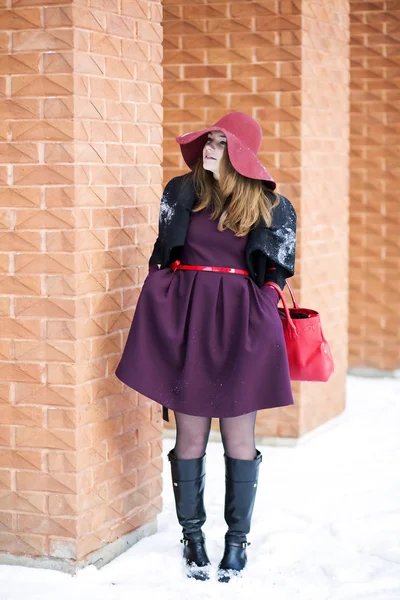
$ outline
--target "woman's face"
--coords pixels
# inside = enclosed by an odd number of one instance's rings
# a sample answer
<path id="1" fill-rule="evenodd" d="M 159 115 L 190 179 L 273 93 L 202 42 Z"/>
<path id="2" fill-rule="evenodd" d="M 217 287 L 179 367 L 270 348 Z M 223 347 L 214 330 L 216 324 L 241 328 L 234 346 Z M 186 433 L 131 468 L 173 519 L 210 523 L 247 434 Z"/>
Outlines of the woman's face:
<path id="1" fill-rule="evenodd" d="M 208 133 L 208 139 L 203 149 L 203 168 L 212 172 L 215 179 L 219 180 L 219 172 L 221 160 L 227 144 L 227 141 L 225 135 L 222 131 L 212 131 Z"/>

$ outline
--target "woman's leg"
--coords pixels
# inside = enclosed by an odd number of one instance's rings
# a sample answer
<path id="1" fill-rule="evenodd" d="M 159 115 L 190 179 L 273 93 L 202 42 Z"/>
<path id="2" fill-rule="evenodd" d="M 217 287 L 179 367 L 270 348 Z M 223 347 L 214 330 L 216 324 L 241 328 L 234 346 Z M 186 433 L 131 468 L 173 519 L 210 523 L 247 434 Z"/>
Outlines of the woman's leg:
<path id="1" fill-rule="evenodd" d="M 257 411 L 242 415 L 237 417 L 225 418 L 220 418 L 220 429 L 225 455 L 231 458 L 246 460 L 251 460 L 256 457 L 255 438 L 255 424 Z"/>
<path id="2" fill-rule="evenodd" d="M 220 420 L 221 433 L 225 452 L 225 505 L 224 514 L 228 529 L 225 536 L 225 545 L 224 554 L 219 565 L 218 578 L 219 582 L 229 582 L 232 576 L 239 574 L 244 568 L 247 562 L 247 535 L 250 531 L 251 521 L 258 482 L 259 465 L 262 459 L 261 453 L 255 448 L 254 432 L 255 428 L 256 412 L 232 418 L 224 418 Z"/>
<path id="3" fill-rule="evenodd" d="M 182 529 L 183 537 L 181 541 L 184 545 L 183 555 L 186 565 L 186 573 L 188 577 L 203 580 L 209 579 L 209 569 L 210 563 L 205 546 L 205 536 L 201 529 L 206 520 L 206 512 L 204 504 L 204 496 L 206 465 L 206 457 L 205 452 L 208 440 L 211 422 L 210 418 L 193 416 L 175 412 L 176 428 L 177 433 L 175 447 L 169 452 L 168 456 L 171 466 L 171 471 L 177 516 Z"/>
<path id="4" fill-rule="evenodd" d="M 176 440 L 174 452 L 178 459 L 190 459 L 199 458 L 204 455 L 208 441 L 211 424 L 211 418 L 207 417 L 201 417 L 189 415 L 174 411 L 176 426 Z"/>

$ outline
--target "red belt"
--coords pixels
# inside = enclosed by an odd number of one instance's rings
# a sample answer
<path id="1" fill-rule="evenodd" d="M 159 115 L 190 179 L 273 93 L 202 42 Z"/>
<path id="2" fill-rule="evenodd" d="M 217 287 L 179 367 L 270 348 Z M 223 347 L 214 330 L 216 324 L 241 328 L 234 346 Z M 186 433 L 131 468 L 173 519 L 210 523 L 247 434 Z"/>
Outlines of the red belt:
<path id="1" fill-rule="evenodd" d="M 203 271 L 222 272 L 240 274 L 247 276 L 249 275 L 249 271 L 245 270 L 226 267 L 207 266 L 189 265 L 181 265 L 179 260 L 175 260 L 170 266 L 173 271 L 180 270 L 196 270 Z M 275 267 L 273 267 L 267 270 L 275 270 Z"/>
<path id="2" fill-rule="evenodd" d="M 183 270 L 190 270 L 211 271 L 220 272 L 235 273 L 245 275 L 249 275 L 248 271 L 244 270 L 225 267 L 205 266 L 181 265 L 179 260 L 177 260 L 170 265 L 173 271 L 178 270 L 176 269 Z"/>

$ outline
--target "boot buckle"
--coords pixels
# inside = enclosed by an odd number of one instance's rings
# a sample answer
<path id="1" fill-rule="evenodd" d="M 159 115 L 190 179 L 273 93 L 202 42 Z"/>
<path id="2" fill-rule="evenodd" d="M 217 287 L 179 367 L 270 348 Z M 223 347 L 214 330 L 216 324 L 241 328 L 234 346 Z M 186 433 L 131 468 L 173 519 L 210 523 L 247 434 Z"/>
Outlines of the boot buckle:
<path id="1" fill-rule="evenodd" d="M 242 542 L 242 548 L 244 548 L 244 549 L 251 545 L 251 542 Z"/>
<path id="2" fill-rule="evenodd" d="M 186 546 L 190 545 L 189 544 L 189 540 L 188 540 L 184 538 L 179 541 L 184 544 Z"/>

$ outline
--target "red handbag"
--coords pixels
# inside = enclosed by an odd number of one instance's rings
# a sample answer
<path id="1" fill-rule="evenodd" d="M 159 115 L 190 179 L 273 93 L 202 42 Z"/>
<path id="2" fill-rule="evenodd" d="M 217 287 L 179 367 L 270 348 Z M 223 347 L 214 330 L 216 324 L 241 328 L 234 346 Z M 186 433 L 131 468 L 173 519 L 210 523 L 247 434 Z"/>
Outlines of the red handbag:
<path id="1" fill-rule="evenodd" d="M 284 295 L 280 287 L 274 282 L 268 282 L 264 284 L 274 287 L 279 294 L 284 308 L 278 307 L 279 314 L 282 322 L 288 358 L 291 380 L 327 382 L 334 370 L 334 363 L 329 345 L 322 331 L 319 313 L 312 309 L 298 307 L 292 287 L 287 280 L 286 282 L 293 302 L 293 308 L 288 308 Z"/>

